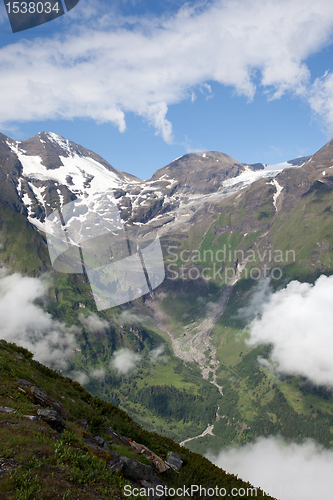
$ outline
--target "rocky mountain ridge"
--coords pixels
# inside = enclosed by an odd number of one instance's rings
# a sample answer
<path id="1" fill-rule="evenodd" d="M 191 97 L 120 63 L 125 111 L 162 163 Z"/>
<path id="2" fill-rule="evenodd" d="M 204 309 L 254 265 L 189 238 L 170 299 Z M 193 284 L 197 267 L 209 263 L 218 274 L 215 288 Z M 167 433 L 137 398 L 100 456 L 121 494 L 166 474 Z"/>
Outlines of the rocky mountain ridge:
<path id="1" fill-rule="evenodd" d="M 98 155 L 56 134 L 49 132 L 42 132 L 32 138 L 21 141 L 16 141 L 0 134 L 0 197 L 2 203 L 27 216 L 30 222 L 39 229 L 45 231 L 45 218 L 55 210 L 78 198 L 85 198 L 88 202 L 94 194 L 101 191 L 110 197 L 118 207 L 122 221 L 128 225 L 140 227 L 141 234 L 159 229 L 161 234 L 176 230 L 185 231 L 196 222 L 198 217 L 205 218 L 211 214 L 210 206 L 214 206 L 229 195 L 242 189 L 258 179 L 277 176 L 281 166 L 274 167 L 261 164 L 249 165 L 238 162 L 226 154 L 217 152 L 193 153 L 187 154 L 175 160 L 168 165 L 156 171 L 150 180 L 143 181 L 132 175 L 118 171 Z M 299 163 L 296 159 L 281 168 Z"/>

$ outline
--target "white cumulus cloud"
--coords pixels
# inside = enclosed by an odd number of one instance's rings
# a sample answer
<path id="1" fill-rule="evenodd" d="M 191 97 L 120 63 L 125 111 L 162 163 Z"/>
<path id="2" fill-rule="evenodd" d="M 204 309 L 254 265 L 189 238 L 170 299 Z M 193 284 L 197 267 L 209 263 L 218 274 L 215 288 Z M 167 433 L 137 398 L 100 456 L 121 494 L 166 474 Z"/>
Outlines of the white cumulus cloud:
<path id="1" fill-rule="evenodd" d="M 329 131 L 332 136 L 333 132 L 333 74 L 327 71 L 322 77 L 316 79 L 309 91 L 309 101 L 311 108 L 315 111 L 316 115 L 324 120 L 329 126 Z"/>
<path id="2" fill-rule="evenodd" d="M 275 438 L 260 438 L 256 442 L 237 448 L 230 448 L 223 450 L 217 455 L 209 452 L 205 455 L 215 464 L 230 473 L 236 474 L 242 479 L 263 490 L 267 493 L 281 500 L 300 500 L 327 499 L 332 497 L 332 486 L 331 473 L 333 465 L 333 451 L 324 448 L 308 440 L 302 444 L 289 444 Z"/>
<path id="3" fill-rule="evenodd" d="M 267 302 L 262 307 L 262 316 L 255 319 L 249 324 L 250 337 L 248 341 L 250 345 L 256 345 L 262 343 L 271 343 L 273 347 L 271 357 L 278 372 L 289 374 L 298 374 L 308 378 L 315 384 L 333 386 L 333 365 L 332 361 L 333 347 L 333 276 L 327 277 L 323 275 L 318 278 L 314 285 L 292 281 L 287 287 L 272 294 Z"/>
<path id="4" fill-rule="evenodd" d="M 57 369 L 65 369 L 69 358 L 73 355 L 73 350 L 76 346 L 75 335 L 77 327 L 68 328 L 62 323 L 53 319 L 51 315 L 35 304 L 36 299 L 44 299 L 48 288 L 46 283 L 40 279 L 23 276 L 17 273 L 8 276 L 2 269 L 0 276 L 0 338 L 26 348 L 34 353 L 34 359 L 50 367 Z"/>
<path id="5" fill-rule="evenodd" d="M 110 6 L 108 14 L 105 3 L 86 3 L 81 17 L 77 8 L 70 17 L 71 27 L 67 34 L 59 34 L 15 42 L 0 49 L 0 94 L 6 96 L 1 105 L 0 124 L 10 126 L 10 122 L 35 120 L 89 118 L 101 122 L 112 122 L 122 131 L 126 130 L 125 114 L 132 112 L 146 119 L 167 142 L 172 142 L 172 126 L 167 117 L 168 107 L 186 99 L 193 100 L 196 92 L 209 87 L 207 83 L 213 81 L 234 88 L 236 94 L 252 99 L 258 88 L 268 92 L 269 98 L 278 98 L 287 90 L 308 100 L 313 109 L 331 120 L 332 116 L 327 110 L 331 84 L 329 75 L 311 87 L 311 75 L 305 61 L 310 56 L 330 44 L 333 30 L 333 3 L 329 0 L 238 0 L 217 0 L 195 6 L 185 5 L 176 13 L 158 18 L 151 16 L 121 18 L 115 15 Z"/>

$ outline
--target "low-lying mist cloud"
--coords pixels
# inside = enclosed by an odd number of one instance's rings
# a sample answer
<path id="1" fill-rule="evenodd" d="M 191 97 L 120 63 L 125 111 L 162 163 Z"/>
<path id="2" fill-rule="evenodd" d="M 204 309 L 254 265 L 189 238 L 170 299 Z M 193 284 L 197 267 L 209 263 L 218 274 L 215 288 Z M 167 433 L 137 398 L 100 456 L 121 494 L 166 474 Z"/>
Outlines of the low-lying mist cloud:
<path id="1" fill-rule="evenodd" d="M 333 451 L 324 448 L 308 440 L 302 444 L 287 444 L 283 441 L 273 438 L 260 438 L 256 442 L 237 448 L 229 448 L 221 451 L 217 456 L 209 452 L 205 455 L 215 464 L 230 473 L 236 474 L 242 479 L 265 491 L 269 494 L 281 500 L 307 500 L 331 498 L 332 494 L 332 487 Z"/>
<path id="2" fill-rule="evenodd" d="M 132 311 L 124 310 L 117 319 L 118 324 L 125 325 L 137 325 L 141 324 L 144 320 L 145 318 L 139 315 L 132 312 Z"/>
<path id="3" fill-rule="evenodd" d="M 333 345 L 333 335 L 332 331 L 333 317 L 333 276 L 329 277 L 322 275 L 314 285 L 292 281 L 286 288 L 271 295 L 267 303 L 263 304 L 261 317 L 253 320 L 249 326 L 250 334 L 249 345 L 256 345 L 262 343 L 271 343 L 273 347 L 271 357 L 278 372 L 289 374 L 298 374 L 308 378 L 315 384 L 333 386 L 333 365 L 332 361 Z"/>
<path id="4" fill-rule="evenodd" d="M 166 358 L 163 354 L 165 350 L 165 346 L 166 345 L 162 344 L 161 345 L 154 349 L 149 353 L 149 358 L 151 362 L 156 363 L 162 363 L 166 362 Z"/>
<path id="5" fill-rule="evenodd" d="M 50 367 L 57 369 L 65 369 L 76 345 L 75 336 L 78 327 L 68 328 L 62 323 L 53 319 L 52 316 L 34 303 L 38 299 L 43 299 L 46 294 L 48 287 L 45 281 L 37 278 L 24 277 L 17 273 L 8 276 L 5 271 L 1 269 L 0 278 L 0 338 L 26 348 L 34 353 L 34 359 Z"/>
<path id="6" fill-rule="evenodd" d="M 91 379 L 95 380 L 100 382 L 105 380 L 106 375 L 106 371 L 102 368 L 98 368 L 94 369 L 90 369 L 88 372 L 81 370 L 73 370 L 66 374 L 68 377 L 78 382 L 82 385 L 84 385 L 91 381 Z"/>
<path id="7" fill-rule="evenodd" d="M 272 290 L 270 286 L 270 278 L 263 278 L 258 281 L 256 285 L 255 292 L 251 297 L 249 303 L 244 307 L 238 309 L 237 317 L 247 320 L 253 320 L 255 316 L 262 313 L 263 308 L 265 303 L 267 303 L 272 293 Z"/>
<path id="8" fill-rule="evenodd" d="M 80 313 L 78 317 L 79 320 L 84 327 L 92 333 L 100 333 L 104 331 L 109 327 L 109 322 L 99 317 L 94 313 L 90 312 L 88 316 L 83 315 L 85 314 Z"/>
<path id="9" fill-rule="evenodd" d="M 97 380 L 102 381 L 105 379 L 106 373 L 104 369 L 103 368 L 100 368 L 96 369 L 90 370 L 89 374 L 91 378 Z"/>
<path id="10" fill-rule="evenodd" d="M 127 348 L 123 348 L 113 353 L 111 360 L 109 365 L 111 369 L 115 371 L 120 375 L 127 375 L 133 371 L 137 368 L 137 365 L 140 361 L 142 357 L 138 354 L 133 352 Z"/>
<path id="11" fill-rule="evenodd" d="M 67 376 L 73 380 L 78 382 L 79 384 L 83 385 L 89 382 L 89 378 L 88 374 L 81 370 L 73 370 L 66 374 L 66 376 Z"/>

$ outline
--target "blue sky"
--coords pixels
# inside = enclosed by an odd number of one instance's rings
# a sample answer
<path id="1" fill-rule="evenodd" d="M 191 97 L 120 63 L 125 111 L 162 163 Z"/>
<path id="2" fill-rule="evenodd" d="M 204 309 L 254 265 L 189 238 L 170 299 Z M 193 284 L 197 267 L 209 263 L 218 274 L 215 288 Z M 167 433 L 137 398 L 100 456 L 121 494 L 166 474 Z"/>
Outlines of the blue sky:
<path id="1" fill-rule="evenodd" d="M 115 167 L 143 178 L 149 178 L 155 171 L 183 154 L 193 151 L 214 150 L 223 152 L 242 162 L 276 163 L 315 152 L 333 136 L 333 3 L 329 0 L 320 0 L 315 4 L 309 0 L 238 0 L 201 2 L 163 1 L 121 1 L 112 3 L 96 0 L 80 0 L 79 4 L 68 14 L 47 24 L 16 34 L 11 33 L 4 6 L 0 4 L 0 90 L 2 97 L 0 108 L 0 131 L 20 141 L 43 130 L 56 132 L 100 154 Z"/>

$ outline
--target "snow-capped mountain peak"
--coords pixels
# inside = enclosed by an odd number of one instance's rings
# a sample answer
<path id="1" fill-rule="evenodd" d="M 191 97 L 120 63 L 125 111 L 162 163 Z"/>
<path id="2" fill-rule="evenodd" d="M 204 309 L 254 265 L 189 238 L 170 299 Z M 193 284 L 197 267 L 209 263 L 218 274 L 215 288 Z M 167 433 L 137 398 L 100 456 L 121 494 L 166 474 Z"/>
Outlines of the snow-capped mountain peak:
<path id="1" fill-rule="evenodd" d="M 144 181 L 116 169 L 97 154 L 53 132 L 42 132 L 33 137 L 22 141 L 16 141 L 0 134 L 0 174 L 2 181 L 0 185 L 0 195 L 3 203 L 26 215 L 31 223 L 41 230 L 46 231 L 45 221 L 54 211 L 62 212 L 64 206 L 76 200 L 84 200 L 91 218 L 100 211 L 100 195 L 116 205 L 119 212 L 121 221 L 134 228 L 140 228 L 141 234 L 157 229 L 163 232 L 167 231 L 172 227 L 185 232 L 192 224 L 198 212 L 208 214 L 212 207 L 231 195 L 248 187 L 254 182 L 263 178 L 275 178 L 284 168 L 301 165 L 305 158 L 278 165 L 268 165 L 260 164 L 250 165 L 239 162 L 224 153 L 209 151 L 186 154 L 174 160 L 168 165 L 158 170 L 148 181 Z"/>
<path id="2" fill-rule="evenodd" d="M 75 199 L 82 198 L 88 200 L 98 193 L 110 192 L 112 196 L 114 191 L 126 186 L 129 182 L 136 183 L 140 180 L 118 171 L 96 154 L 72 142 L 57 134 L 50 132 L 42 132 L 31 138 L 23 141 L 14 141 L 4 136 L 2 149 L 10 150 L 18 162 L 18 169 L 14 174 L 12 180 L 15 185 L 17 196 L 16 204 L 21 205 L 21 211 L 25 212 L 30 222 L 40 229 L 45 230 L 44 218 L 54 210 Z"/>

